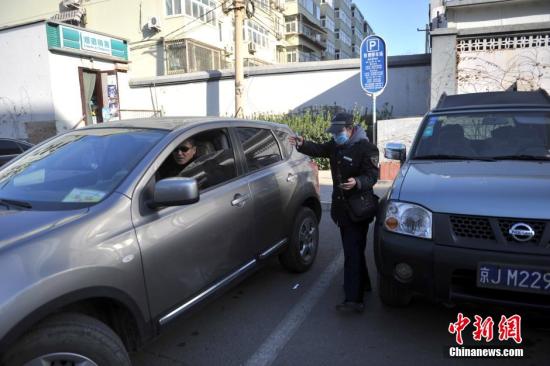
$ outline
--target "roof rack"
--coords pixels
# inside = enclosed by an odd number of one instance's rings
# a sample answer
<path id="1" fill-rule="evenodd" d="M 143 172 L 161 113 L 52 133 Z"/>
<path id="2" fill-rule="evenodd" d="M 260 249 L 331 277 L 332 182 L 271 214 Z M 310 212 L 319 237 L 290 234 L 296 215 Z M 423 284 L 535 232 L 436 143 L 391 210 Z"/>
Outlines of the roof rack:
<path id="1" fill-rule="evenodd" d="M 523 107 L 536 108 L 550 108 L 550 96 L 543 88 L 536 91 L 524 92 L 511 91 L 495 92 L 472 93 L 466 94 L 452 95 L 442 94 L 437 105 L 433 110 L 434 112 L 439 111 L 444 111 L 466 109 L 513 108 Z"/>

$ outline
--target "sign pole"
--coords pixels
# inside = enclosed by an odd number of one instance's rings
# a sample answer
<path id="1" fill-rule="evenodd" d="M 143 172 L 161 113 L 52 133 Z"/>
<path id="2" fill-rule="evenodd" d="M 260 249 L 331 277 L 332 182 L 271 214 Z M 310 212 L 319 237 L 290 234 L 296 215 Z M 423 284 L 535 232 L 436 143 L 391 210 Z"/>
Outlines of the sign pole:
<path id="1" fill-rule="evenodd" d="M 360 77 L 361 88 L 372 98 L 373 107 L 372 112 L 373 134 L 372 132 L 373 144 L 377 145 L 378 141 L 377 134 L 377 117 L 376 100 L 377 96 L 381 94 L 387 85 L 387 52 L 385 40 L 378 36 L 372 35 L 365 38 L 361 44 L 360 64 L 361 68 Z"/>
<path id="2" fill-rule="evenodd" d="M 372 94 L 373 106 L 372 116 L 373 124 L 373 144 L 377 146 L 377 122 L 376 103 L 376 94 Z"/>

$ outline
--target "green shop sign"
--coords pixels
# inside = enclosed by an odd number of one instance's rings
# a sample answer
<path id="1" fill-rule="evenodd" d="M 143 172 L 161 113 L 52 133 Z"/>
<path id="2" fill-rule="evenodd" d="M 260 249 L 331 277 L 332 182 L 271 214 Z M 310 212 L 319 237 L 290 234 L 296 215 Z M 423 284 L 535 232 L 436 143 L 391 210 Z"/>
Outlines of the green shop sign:
<path id="1" fill-rule="evenodd" d="M 125 60 L 128 60 L 128 49 L 126 41 L 121 40 L 66 26 L 53 23 L 47 23 L 47 30 L 48 46 L 51 48 L 58 48 L 89 52 L 107 55 Z"/>

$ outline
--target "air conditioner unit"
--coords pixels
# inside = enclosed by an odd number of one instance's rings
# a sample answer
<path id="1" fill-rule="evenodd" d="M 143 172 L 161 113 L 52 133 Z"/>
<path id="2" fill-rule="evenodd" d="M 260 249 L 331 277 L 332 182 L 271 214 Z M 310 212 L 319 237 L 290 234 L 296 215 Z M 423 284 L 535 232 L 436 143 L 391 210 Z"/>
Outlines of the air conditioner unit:
<path id="1" fill-rule="evenodd" d="M 227 56 L 228 56 L 234 53 L 234 47 L 231 45 L 229 45 L 224 47 L 224 51 L 226 55 Z"/>
<path id="2" fill-rule="evenodd" d="M 78 9 L 80 8 L 82 4 L 82 0 L 63 0 L 62 3 L 63 6 L 67 8 Z"/>
<path id="3" fill-rule="evenodd" d="M 253 42 L 249 42 L 248 45 L 248 51 L 250 54 L 254 54 L 256 51 L 256 46 Z"/>
<path id="4" fill-rule="evenodd" d="M 148 21 L 147 23 L 147 27 L 149 30 L 156 31 L 160 31 L 161 29 L 160 20 L 158 16 L 151 16 Z"/>

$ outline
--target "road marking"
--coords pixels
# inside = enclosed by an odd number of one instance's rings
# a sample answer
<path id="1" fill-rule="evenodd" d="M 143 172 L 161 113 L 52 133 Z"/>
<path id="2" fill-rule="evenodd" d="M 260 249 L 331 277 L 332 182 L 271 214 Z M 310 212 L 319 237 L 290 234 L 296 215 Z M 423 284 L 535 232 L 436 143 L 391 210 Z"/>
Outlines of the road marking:
<path id="1" fill-rule="evenodd" d="M 281 351 L 308 315 L 329 286 L 333 279 L 343 266 L 344 262 L 344 256 L 342 251 L 340 250 L 339 254 L 328 266 L 310 290 L 306 293 L 301 301 L 297 303 L 253 355 L 249 359 L 245 365 L 248 366 L 267 366 L 272 364 L 276 359 Z"/>

